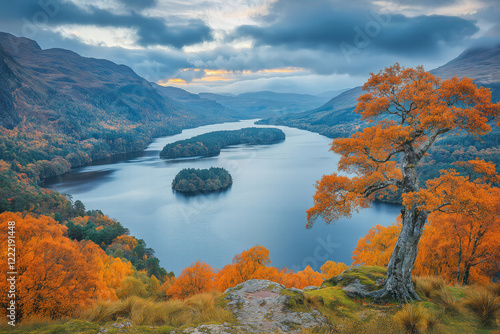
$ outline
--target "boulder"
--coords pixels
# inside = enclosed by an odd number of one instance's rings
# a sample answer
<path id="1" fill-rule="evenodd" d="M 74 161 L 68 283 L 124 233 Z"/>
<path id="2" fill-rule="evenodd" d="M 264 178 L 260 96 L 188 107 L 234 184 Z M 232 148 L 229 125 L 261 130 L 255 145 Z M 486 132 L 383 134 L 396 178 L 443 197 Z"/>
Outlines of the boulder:
<path id="1" fill-rule="evenodd" d="M 302 290 L 296 289 L 286 289 L 283 285 L 266 280 L 261 280 L 253 279 L 240 284 L 233 288 L 230 288 L 225 291 L 225 300 L 228 300 L 227 306 L 234 314 L 237 320 L 244 326 L 248 326 L 252 332 L 299 332 L 301 328 L 308 328 L 326 325 L 326 319 L 316 310 L 305 304 Z"/>

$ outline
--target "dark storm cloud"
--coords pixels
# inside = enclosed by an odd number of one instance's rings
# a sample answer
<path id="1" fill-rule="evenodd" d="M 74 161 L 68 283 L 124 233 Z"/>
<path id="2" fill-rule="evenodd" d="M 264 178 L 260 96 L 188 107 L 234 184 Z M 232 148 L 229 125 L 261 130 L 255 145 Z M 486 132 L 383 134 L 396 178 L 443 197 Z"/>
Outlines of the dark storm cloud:
<path id="1" fill-rule="evenodd" d="M 277 2 L 272 10 L 272 14 L 262 18 L 262 25 L 250 25 L 240 26 L 231 37 L 236 39 L 241 38 L 251 38 L 257 46 L 265 45 L 270 46 L 285 46 L 291 49 L 337 49 L 350 46 L 354 48 L 396 53 L 400 55 L 421 54 L 437 51 L 442 43 L 449 44 L 458 43 L 469 37 L 478 31 L 478 27 L 471 21 L 456 17 L 434 15 L 430 16 L 408 17 L 398 14 L 380 14 L 368 5 L 355 9 L 344 6 L 340 7 L 337 2 L 318 0 L 312 3 L 294 0 L 282 0 Z M 284 6 L 291 2 L 293 6 Z"/>
<path id="2" fill-rule="evenodd" d="M 156 6 L 156 5 L 158 1 L 156 0 L 119 0 L 119 2 L 120 2 L 129 8 L 140 10 Z"/>
<path id="3" fill-rule="evenodd" d="M 133 11 L 126 15 L 118 15 L 91 5 L 88 11 L 77 6 L 70 2 L 60 2 L 53 0 L 40 1 L 32 0 L 22 0 L 13 2 L 0 1 L 0 20 L 17 23 L 22 31 L 18 32 L 23 35 L 29 35 L 30 31 L 45 26 L 55 26 L 63 24 L 72 24 L 105 27 L 132 28 L 136 30 L 138 38 L 137 43 L 142 46 L 164 45 L 178 48 L 203 42 L 213 40 L 211 29 L 201 20 L 194 20 L 178 25 L 167 25 L 164 20 L 160 18 L 143 16 Z"/>

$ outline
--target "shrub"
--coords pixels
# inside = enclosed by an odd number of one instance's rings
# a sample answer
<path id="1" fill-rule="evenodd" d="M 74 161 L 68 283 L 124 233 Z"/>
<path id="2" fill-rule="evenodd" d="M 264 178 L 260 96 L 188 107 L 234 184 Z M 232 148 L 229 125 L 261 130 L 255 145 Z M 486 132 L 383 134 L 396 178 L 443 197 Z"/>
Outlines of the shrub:
<path id="1" fill-rule="evenodd" d="M 426 277 L 421 277 L 415 278 L 416 284 L 416 290 L 421 293 L 427 298 L 430 298 L 433 293 L 441 290 L 445 288 L 446 284 L 445 280 L 443 278 L 436 276 L 428 276 Z"/>
<path id="2" fill-rule="evenodd" d="M 491 293 L 497 297 L 500 297 L 500 282 L 496 282 L 498 283 L 490 283 L 486 285 L 485 286 L 486 289 Z"/>
<path id="3" fill-rule="evenodd" d="M 394 319 L 390 316 L 383 317 L 378 317 L 371 319 L 367 321 L 363 321 L 351 318 L 346 318 L 338 324 L 336 333 L 349 334 L 372 333 L 396 334 L 400 334 L 403 330 L 400 323 L 394 321 Z"/>
<path id="4" fill-rule="evenodd" d="M 496 318 L 500 311 L 500 299 L 488 291 L 484 289 L 477 289 L 471 291 L 468 295 L 464 303 L 465 308 L 472 312 L 476 316 L 480 322 L 484 327 L 491 327 L 494 325 Z"/>
<path id="5" fill-rule="evenodd" d="M 452 315 L 458 315 L 462 313 L 462 301 L 456 297 L 450 292 L 444 288 L 443 289 L 434 291 L 432 294 L 432 298 L 435 303 L 439 305 L 444 309 L 445 313 Z"/>
<path id="6" fill-rule="evenodd" d="M 402 325 L 406 333 L 411 334 L 416 334 L 420 333 L 426 326 L 427 318 L 424 310 L 417 304 L 405 304 L 402 308 L 394 317 L 395 321 Z"/>

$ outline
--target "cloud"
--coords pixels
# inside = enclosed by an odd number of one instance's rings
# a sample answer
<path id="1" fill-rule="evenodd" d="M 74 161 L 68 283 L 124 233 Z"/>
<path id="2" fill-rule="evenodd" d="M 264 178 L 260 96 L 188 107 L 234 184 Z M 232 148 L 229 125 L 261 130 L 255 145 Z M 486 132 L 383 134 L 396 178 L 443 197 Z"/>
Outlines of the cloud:
<path id="1" fill-rule="evenodd" d="M 212 0 L 167 1 L 159 0 L 117 0 L 103 4 L 103 0 L 20 0 L 16 1 L 0 1 L 0 29 L 36 40 L 43 48 L 58 47 L 73 50 L 85 56 L 108 59 L 131 67 L 140 75 L 151 81 L 177 79 L 198 89 L 213 88 L 220 92 L 269 89 L 283 91 L 289 90 L 298 91 L 305 88 L 328 90 L 332 87 L 351 86 L 354 78 L 360 82 L 369 74 L 398 62 L 405 66 L 425 65 L 426 69 L 437 67 L 457 56 L 468 46 L 479 44 L 494 44 L 500 37 L 497 0 L 454 0 L 433 1 L 427 0 Z M 267 69 L 300 68 L 302 73 L 265 72 Z M 219 76 L 212 73 L 226 73 Z"/>
<path id="2" fill-rule="evenodd" d="M 158 0 L 119 0 L 119 2 L 123 4 L 129 8 L 140 10 L 156 6 L 158 2 Z"/>
<path id="3" fill-rule="evenodd" d="M 295 0 L 279 0 L 274 6 L 270 15 L 262 17 L 261 24 L 240 26 L 232 35 L 232 39 L 251 39 L 256 46 L 285 46 L 290 49 L 322 49 L 339 50 L 344 43 L 360 49 L 395 53 L 401 55 L 422 54 L 437 51 L 442 44 L 451 44 L 458 43 L 471 36 L 478 31 L 478 27 L 471 21 L 456 17 L 434 15 L 430 16 L 407 17 L 401 14 L 389 13 L 382 14 L 377 12 L 375 7 L 368 4 L 360 8 L 352 8 L 352 3 L 346 6 L 334 1 L 317 0 L 310 2 L 306 2 Z M 358 7 L 360 1 L 353 1 Z"/>
<path id="4" fill-rule="evenodd" d="M 392 0 L 391 2 L 398 5 L 420 6 L 423 7 L 440 7 L 454 5 L 460 4 L 463 1 L 459 0 L 420 0 L 417 2 L 414 0 Z"/>
<path id="5" fill-rule="evenodd" d="M 179 48 L 213 40 L 211 29 L 202 20 L 191 20 L 182 24 L 168 25 L 163 18 L 144 16 L 133 11 L 124 15 L 115 14 L 109 11 L 92 6 L 81 8 L 71 2 L 22 0 L 13 2 L 0 1 L 0 19 L 6 21 L 16 20 L 18 24 L 22 22 L 20 34 L 25 35 L 30 30 L 49 26 L 56 27 L 60 25 L 76 25 L 123 28 L 131 28 L 135 30 L 137 35 L 137 43 L 141 46 L 145 47 L 158 45 Z"/>

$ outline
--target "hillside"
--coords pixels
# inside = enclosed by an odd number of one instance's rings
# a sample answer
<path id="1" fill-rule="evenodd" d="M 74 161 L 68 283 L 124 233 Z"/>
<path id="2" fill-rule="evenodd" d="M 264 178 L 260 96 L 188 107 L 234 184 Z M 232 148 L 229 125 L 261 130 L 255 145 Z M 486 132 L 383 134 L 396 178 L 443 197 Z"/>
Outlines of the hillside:
<path id="1" fill-rule="evenodd" d="M 315 96 L 306 94 L 278 93 L 266 91 L 261 92 L 255 92 L 236 95 L 221 95 L 209 93 L 200 93 L 199 96 L 203 98 L 215 101 L 220 104 L 239 113 L 244 118 L 250 119 L 253 118 L 263 118 L 279 116 L 310 109 L 322 105 L 337 93 L 332 91 L 332 95 L 325 95 Z"/>
<path id="2" fill-rule="evenodd" d="M 177 102 L 166 94 L 161 94 L 148 82 L 128 67 L 105 60 L 83 57 L 69 50 L 57 49 L 42 50 L 36 42 L 25 38 L 19 38 L 6 33 L 0 33 L 0 107 L 0 126 L 0 144 L 3 148 L 0 154 L 0 159 L 11 161 L 17 159 L 22 165 L 35 164 L 35 173 L 42 178 L 66 172 L 68 168 L 82 165 L 118 153 L 142 150 L 156 136 L 178 133 L 183 128 L 225 121 L 235 120 L 230 111 L 225 111 L 223 107 L 209 110 L 189 101 Z M 56 153 L 49 146 L 58 141 L 61 148 Z M 40 160 L 48 161 L 48 166 L 40 166 Z"/>
<path id="3" fill-rule="evenodd" d="M 500 45 L 493 48 L 474 48 L 466 50 L 456 58 L 430 72 L 442 78 L 448 78 L 455 75 L 459 77 L 467 76 L 468 77 L 475 78 L 477 82 L 484 84 L 492 84 L 500 82 Z"/>
<path id="4" fill-rule="evenodd" d="M 152 85 L 165 100 L 170 101 L 170 104 L 196 115 L 198 120 L 208 123 L 233 120 L 236 121 L 243 118 L 240 114 L 212 100 L 200 97 L 199 95 L 190 93 L 182 89 L 174 87 L 167 87 L 152 83 Z"/>
<path id="5" fill-rule="evenodd" d="M 357 103 L 357 99 L 362 93 L 361 87 L 356 87 L 348 90 L 333 98 L 326 103 L 319 107 L 311 110 L 286 115 L 282 117 L 265 119 L 258 123 L 263 124 L 285 125 L 319 133 L 332 138 L 348 136 L 361 125 L 361 117 L 353 111 Z"/>

